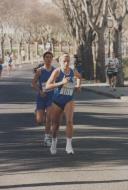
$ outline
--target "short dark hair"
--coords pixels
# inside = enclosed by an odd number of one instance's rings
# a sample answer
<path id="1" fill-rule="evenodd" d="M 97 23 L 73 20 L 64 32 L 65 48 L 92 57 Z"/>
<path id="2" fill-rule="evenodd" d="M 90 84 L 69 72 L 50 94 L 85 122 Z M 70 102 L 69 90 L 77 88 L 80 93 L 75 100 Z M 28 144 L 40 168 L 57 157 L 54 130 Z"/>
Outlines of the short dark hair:
<path id="1" fill-rule="evenodd" d="M 43 58 L 46 58 L 44 57 L 48 54 L 52 56 L 53 58 L 53 53 L 49 51 L 47 51 L 43 54 Z"/>

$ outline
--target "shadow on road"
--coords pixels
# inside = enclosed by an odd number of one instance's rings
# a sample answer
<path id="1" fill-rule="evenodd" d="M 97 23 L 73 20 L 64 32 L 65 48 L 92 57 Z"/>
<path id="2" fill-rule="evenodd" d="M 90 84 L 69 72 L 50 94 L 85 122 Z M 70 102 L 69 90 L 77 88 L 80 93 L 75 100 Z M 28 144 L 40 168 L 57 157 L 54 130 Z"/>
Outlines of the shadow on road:
<path id="1" fill-rule="evenodd" d="M 88 165 L 97 164 L 102 162 L 106 163 L 111 162 L 117 165 L 122 165 L 128 163 L 128 137 L 127 125 L 128 121 L 128 114 L 121 116 L 118 114 L 106 113 L 102 113 L 102 109 L 101 109 L 100 113 L 88 111 L 85 109 L 76 113 L 75 114 L 75 124 L 74 122 L 75 130 L 74 139 L 73 144 L 75 148 L 75 155 L 66 155 L 65 150 L 65 128 L 61 127 L 60 138 L 58 144 L 58 154 L 54 156 L 51 156 L 48 149 L 43 147 L 41 143 L 43 138 L 43 127 L 35 127 L 34 114 L 32 113 L 17 113 L 19 112 L 13 113 L 0 113 L 0 171 L 2 176 L 5 173 L 12 172 L 38 170 L 45 169 L 67 167 L 73 167 L 75 168 L 84 165 Z M 18 77 L 14 79 L 6 80 L 1 81 L 0 86 L 0 104 L 27 104 L 35 101 L 35 94 L 30 85 L 32 80 L 28 79 L 19 79 Z M 86 99 L 84 95 L 77 96 L 77 105 L 82 107 L 91 106 L 97 106 L 98 104 L 91 102 L 91 99 L 94 100 L 95 98 L 92 92 Z M 104 103 L 98 105 L 103 107 L 107 105 Z M 112 108 L 112 104 L 110 104 L 108 108 Z M 123 120 L 123 127 L 122 124 L 122 118 Z M 105 96 L 104 99 L 108 99 Z M 86 100 L 90 100 L 89 102 Z"/>
<path id="2" fill-rule="evenodd" d="M 42 146 L 43 132 L 43 127 L 39 127 L 34 126 L 34 115 L 31 113 L 16 113 L 14 114 L 0 114 L 0 172 L 4 173 L 8 172 L 12 172 L 25 171 L 46 169 L 64 167 L 78 167 L 84 165 L 88 165 L 97 164 L 100 162 L 112 162 L 113 164 L 122 165 L 127 163 L 128 152 L 127 151 L 128 145 L 127 132 L 126 125 L 121 129 L 117 124 L 121 122 L 121 118 L 117 120 L 111 115 L 111 123 L 108 118 L 104 121 L 102 117 L 94 121 L 93 114 L 91 113 L 75 113 L 75 135 L 74 139 L 73 144 L 75 148 L 75 155 L 66 155 L 64 148 L 65 146 L 65 130 L 62 126 L 60 133 L 60 137 L 58 144 L 58 154 L 55 156 L 51 156 L 48 149 Z M 125 118 L 125 119 L 128 124 L 128 118 Z M 111 126 L 112 122 L 116 124 Z"/>
<path id="3" fill-rule="evenodd" d="M 11 79 L 8 81 L 9 80 L 1 81 L 0 82 L 0 104 L 5 104 L 3 103 L 10 104 L 14 104 L 12 103 L 18 104 L 33 102 L 35 101 L 35 93 L 31 86 L 31 79 L 24 79 L 14 78 L 16 79 Z"/>

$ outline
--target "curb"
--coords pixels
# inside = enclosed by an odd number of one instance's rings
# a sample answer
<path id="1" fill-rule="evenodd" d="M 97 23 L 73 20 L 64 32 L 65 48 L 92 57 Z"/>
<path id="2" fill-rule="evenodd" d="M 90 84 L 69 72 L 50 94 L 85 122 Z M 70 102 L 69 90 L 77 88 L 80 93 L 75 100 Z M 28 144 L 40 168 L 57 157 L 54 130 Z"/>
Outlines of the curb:
<path id="1" fill-rule="evenodd" d="M 97 94 L 106 96 L 111 98 L 120 99 L 121 99 L 121 96 L 119 95 L 111 94 L 106 92 L 100 91 L 94 90 L 96 89 L 91 89 L 87 87 L 82 87 L 82 90 L 93 92 Z"/>
<path id="2" fill-rule="evenodd" d="M 128 96 L 121 96 L 120 99 L 124 101 L 124 102 L 128 102 Z"/>

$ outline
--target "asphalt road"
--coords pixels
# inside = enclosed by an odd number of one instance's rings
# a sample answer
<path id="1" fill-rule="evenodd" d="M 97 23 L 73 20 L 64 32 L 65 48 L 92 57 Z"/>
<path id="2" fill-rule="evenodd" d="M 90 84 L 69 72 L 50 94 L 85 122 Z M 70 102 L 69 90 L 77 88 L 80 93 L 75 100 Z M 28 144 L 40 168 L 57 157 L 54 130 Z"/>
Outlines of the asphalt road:
<path id="1" fill-rule="evenodd" d="M 118 99 L 113 99 L 83 90 L 80 94 L 75 96 L 76 107 L 74 119 L 74 134 L 73 145 L 76 153 L 72 156 L 66 155 L 65 150 L 65 124 L 64 120 L 60 129 L 58 145 L 58 154 L 54 156 L 50 155 L 49 149 L 45 148 L 42 145 L 43 133 L 44 127 L 36 127 L 34 118 L 35 100 L 35 93 L 31 87 L 32 69 L 33 65 L 25 66 L 21 68 L 18 68 L 9 75 L 0 80 L 0 189 L 7 189 L 18 190 L 22 189 L 27 190 L 84 190 L 128 190 L 128 104 Z"/>

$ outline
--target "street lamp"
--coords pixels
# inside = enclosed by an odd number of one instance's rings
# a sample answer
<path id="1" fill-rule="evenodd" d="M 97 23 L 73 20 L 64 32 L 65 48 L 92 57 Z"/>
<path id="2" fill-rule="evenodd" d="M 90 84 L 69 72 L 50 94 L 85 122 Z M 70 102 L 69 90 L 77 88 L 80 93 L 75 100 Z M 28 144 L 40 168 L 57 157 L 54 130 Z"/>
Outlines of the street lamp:
<path id="1" fill-rule="evenodd" d="M 107 25 L 109 30 L 108 35 L 108 41 L 109 39 L 108 44 L 108 57 L 110 57 L 111 52 L 110 48 L 111 44 L 111 30 L 113 26 L 113 21 L 111 17 L 112 16 L 108 16 L 107 21 Z"/>

